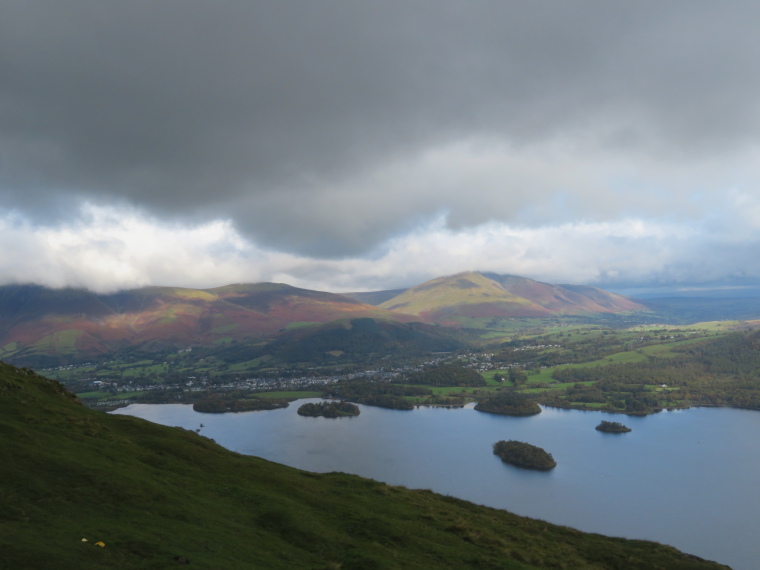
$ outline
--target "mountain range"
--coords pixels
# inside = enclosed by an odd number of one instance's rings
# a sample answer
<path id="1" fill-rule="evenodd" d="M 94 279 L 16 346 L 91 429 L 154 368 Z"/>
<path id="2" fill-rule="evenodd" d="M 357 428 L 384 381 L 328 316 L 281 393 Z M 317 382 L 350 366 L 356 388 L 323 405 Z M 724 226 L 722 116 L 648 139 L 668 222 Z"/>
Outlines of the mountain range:
<path id="1" fill-rule="evenodd" d="M 29 355 L 104 354 L 126 346 L 181 347 L 196 345 L 208 346 L 231 340 L 254 339 L 269 336 L 287 328 L 305 324 L 324 323 L 345 318 L 367 317 L 403 321 L 417 320 L 411 315 L 396 314 L 337 294 L 301 289 L 282 284 L 262 283 L 258 284 L 241 284 L 202 290 L 167 287 L 151 287 L 104 295 L 77 289 L 54 290 L 36 286 L 0 286 L 0 358 Z"/>
<path id="2" fill-rule="evenodd" d="M 80 289 L 50 289 L 35 285 L 7 285 L 0 288 L 0 358 L 15 359 L 32 356 L 89 355 L 106 354 L 125 347 L 139 346 L 157 349 L 213 345 L 233 341 L 252 341 L 272 338 L 289 330 L 347 319 L 368 318 L 404 324 L 414 322 L 460 326 L 486 326 L 491 319 L 623 313 L 646 310 L 644 306 L 630 299 L 592 287 L 548 284 L 521 277 L 486 273 L 469 272 L 435 279 L 405 290 L 342 294 L 309 290 L 276 283 L 238 284 L 209 289 L 195 289 L 172 287 L 150 287 L 109 294 L 100 294 Z"/>

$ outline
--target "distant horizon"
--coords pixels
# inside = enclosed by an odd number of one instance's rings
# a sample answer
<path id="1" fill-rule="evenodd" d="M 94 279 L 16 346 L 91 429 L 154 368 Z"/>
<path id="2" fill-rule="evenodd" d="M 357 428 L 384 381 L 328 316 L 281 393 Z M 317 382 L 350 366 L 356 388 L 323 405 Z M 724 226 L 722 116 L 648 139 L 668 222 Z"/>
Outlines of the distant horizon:
<path id="1" fill-rule="evenodd" d="M 229 282 L 199 287 L 171 284 L 152 284 L 101 291 L 83 286 L 66 285 L 58 287 L 32 282 L 1 283 L 0 287 L 11 286 L 33 286 L 56 290 L 66 289 L 87 291 L 99 295 L 108 295 L 126 291 L 153 288 L 175 288 L 193 290 L 209 290 L 236 285 L 253 285 L 269 283 L 284 285 L 309 290 L 338 294 L 367 294 L 394 291 L 400 292 L 435 279 L 473 272 L 484 274 L 489 273 L 504 276 L 514 276 L 554 285 L 587 286 L 604 290 L 611 293 L 643 300 L 662 298 L 723 298 L 727 299 L 746 298 L 760 298 L 760 284 L 742 285 L 687 286 L 665 285 L 657 287 L 609 287 L 592 283 L 554 283 L 512 273 L 500 273 L 489 271 L 468 270 L 450 274 L 434 276 L 426 280 L 404 286 L 384 289 L 346 290 L 320 289 L 296 285 L 282 281 L 245 281 Z"/>

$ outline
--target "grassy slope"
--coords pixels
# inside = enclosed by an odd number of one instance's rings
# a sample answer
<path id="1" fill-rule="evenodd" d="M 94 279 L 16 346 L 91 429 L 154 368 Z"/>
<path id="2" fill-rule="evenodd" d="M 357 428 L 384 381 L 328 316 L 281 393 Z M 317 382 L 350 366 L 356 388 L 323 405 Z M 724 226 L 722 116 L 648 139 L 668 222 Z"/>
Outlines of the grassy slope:
<path id="1" fill-rule="evenodd" d="M 451 276 L 441 277 L 411 288 L 379 305 L 386 309 L 426 316 L 440 320 L 450 317 L 464 325 L 463 319 L 498 317 L 546 317 L 554 315 L 579 315 L 601 313 L 616 313 L 644 310 L 644 306 L 623 297 L 591 287 L 564 286 L 547 284 L 521 277 L 489 273 L 467 272 Z M 476 324 L 468 321 L 469 326 Z"/>
<path id="2" fill-rule="evenodd" d="M 517 276 L 490 274 L 484 275 L 499 283 L 509 292 L 527 299 L 555 312 L 562 314 L 567 313 L 571 314 L 639 311 L 645 309 L 644 306 L 621 296 L 589 286 L 557 285 L 548 284 Z"/>
<path id="3" fill-rule="evenodd" d="M 178 566 L 177 556 L 187 557 L 193 568 L 532 568 L 705 568 L 720 567 L 651 542 L 607 538 L 517 516 L 424 491 L 413 491 L 343 474 L 316 475 L 231 452 L 190 431 L 160 426 L 127 416 L 110 416 L 83 408 L 57 384 L 30 372 L 0 365 L 0 568 L 120 568 L 169 568 Z"/>
<path id="4" fill-rule="evenodd" d="M 707 339 L 716 338 L 720 335 L 715 335 L 646 346 L 632 351 L 624 351 L 596 360 L 586 362 L 566 364 L 545 368 L 536 374 L 528 375 L 528 384 L 548 384 L 554 382 L 553 371 L 568 368 L 581 368 L 605 366 L 616 364 L 643 362 L 647 361 L 650 357 L 666 358 L 678 355 L 671 348 L 705 341 Z M 498 373 L 505 374 L 509 369 L 491 370 L 483 375 L 488 379 Z M 574 382 L 566 384 L 554 384 L 551 388 L 557 389 L 576 384 Z M 581 384 L 594 384 L 585 382 Z"/>
<path id="5" fill-rule="evenodd" d="M 496 282 L 478 273 L 470 272 L 435 279 L 409 289 L 397 296 L 379 305 L 380 307 L 417 315 L 430 314 L 440 310 L 461 305 L 467 305 L 487 303 L 505 303 L 525 308 L 531 314 L 542 315 L 549 312 L 525 299 L 506 291 Z"/>
<path id="6" fill-rule="evenodd" d="M 280 284 L 262 283 L 234 285 L 206 290 L 165 287 L 152 287 L 121 292 L 113 295 L 101 295 L 81 290 L 54 290 L 31 286 L 25 287 L 10 286 L 0 287 L 0 312 L 5 317 L 0 330 L 0 357 L 38 366 L 40 357 L 98 355 L 121 349 L 125 345 L 139 345 L 145 343 L 210 346 L 215 343 L 273 334 L 292 323 L 322 323 L 344 318 L 373 317 L 401 321 L 420 320 L 410 315 L 401 315 L 336 294 L 302 289 Z"/>

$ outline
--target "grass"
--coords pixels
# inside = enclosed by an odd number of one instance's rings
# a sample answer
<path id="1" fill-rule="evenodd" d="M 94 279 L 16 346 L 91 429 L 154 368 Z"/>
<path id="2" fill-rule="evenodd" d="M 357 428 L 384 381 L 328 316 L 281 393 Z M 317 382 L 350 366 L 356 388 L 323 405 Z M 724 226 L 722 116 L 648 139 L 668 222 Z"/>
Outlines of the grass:
<path id="1" fill-rule="evenodd" d="M 212 331 L 215 334 L 222 334 L 231 332 L 240 327 L 237 323 L 231 323 L 229 324 L 221 325 L 213 328 Z"/>
<path id="2" fill-rule="evenodd" d="M 285 327 L 286 330 L 290 330 L 295 329 L 309 327 L 321 324 L 320 322 L 312 321 L 295 321 L 287 324 Z"/>
<path id="3" fill-rule="evenodd" d="M 118 392 L 115 394 L 110 394 L 102 399 L 109 400 L 116 400 L 135 397 L 145 394 L 147 392 L 144 390 L 136 390 L 134 391 Z"/>
<path id="4" fill-rule="evenodd" d="M 169 364 L 153 364 L 152 361 L 146 360 L 142 361 L 129 363 L 109 363 L 108 366 L 81 366 L 74 369 L 54 370 L 45 371 L 46 375 L 51 378 L 65 381 L 89 376 L 104 377 L 115 377 L 132 378 L 145 376 L 150 377 L 168 372 L 169 368 Z"/>
<path id="5" fill-rule="evenodd" d="M 553 397 L 552 392 L 560 391 L 578 384 L 588 386 L 595 385 L 595 381 L 560 383 L 553 379 L 554 372 L 561 369 L 577 369 L 643 362 L 653 358 L 664 359 L 673 358 L 680 354 L 673 349 L 681 346 L 708 341 L 723 336 L 724 332 L 713 332 L 707 335 L 704 328 L 699 328 L 700 336 L 689 338 L 669 339 L 662 342 L 615 353 L 596 360 L 586 362 L 563 364 L 542 369 L 536 372 L 528 370 L 527 375 L 527 383 L 518 388 L 519 393 L 534 395 L 539 402 L 542 396 Z M 562 393 L 557 394 L 567 405 L 582 409 L 609 409 L 611 403 L 584 403 L 567 400 Z M 636 327 L 640 330 L 632 330 L 626 334 L 628 346 L 637 346 L 631 342 L 641 338 L 641 330 L 647 327 Z M 490 383 L 497 372 L 508 376 L 509 369 L 482 372 L 483 377 Z M 663 389 L 658 385 L 648 385 L 651 392 L 668 392 L 678 390 L 673 387 Z M 661 400 L 662 405 L 667 407 L 683 405 L 683 400 Z M 582 330 L 578 335 L 588 337 L 595 334 L 605 335 L 605 331 Z M 668 332 L 658 325 L 658 329 L 646 331 L 655 334 Z M 511 386 L 511 382 L 504 382 L 507 387 Z M 551 400 L 556 404 L 557 400 Z M 565 338 L 571 335 L 566 334 Z"/>
<path id="6" fill-rule="evenodd" d="M 554 380 L 551 375 L 554 369 L 559 367 L 541 369 L 538 373 L 528 375 L 528 384 L 542 384 L 554 382 Z"/>
<path id="7" fill-rule="evenodd" d="M 476 391 L 487 391 L 487 387 L 470 388 L 466 387 L 440 387 L 424 386 L 424 388 L 430 389 L 434 396 L 443 396 L 458 395 L 461 393 L 472 394 Z"/>
<path id="8" fill-rule="evenodd" d="M 503 384 L 494 378 L 496 374 L 500 374 L 506 376 L 508 376 L 509 371 L 505 369 L 499 370 L 491 370 L 481 373 L 481 374 L 486 381 L 487 385 L 492 386 L 498 386 Z"/>
<path id="9" fill-rule="evenodd" d="M 86 392 L 78 393 L 75 395 L 79 398 L 102 398 L 105 393 L 106 395 L 106 393 L 98 391 L 89 391 L 91 392 Z"/>
<path id="10" fill-rule="evenodd" d="M 534 394 L 545 393 L 554 390 L 563 390 L 567 388 L 575 386 L 577 383 L 588 387 L 596 383 L 593 381 L 586 381 L 582 382 L 562 383 L 557 382 L 538 385 L 532 385 L 532 387 L 522 388 L 518 392 L 528 394 Z"/>
<path id="11" fill-rule="evenodd" d="M 537 384 L 554 382 L 552 375 L 555 370 L 570 368 L 582 368 L 604 366 L 617 363 L 630 363 L 647 361 L 649 356 L 663 358 L 677 356 L 671 347 L 684 345 L 702 341 L 719 336 L 719 335 L 710 336 L 671 342 L 666 344 L 649 345 L 636 350 L 620 352 L 604 358 L 587 362 L 560 365 L 542 369 L 536 373 L 528 373 L 528 384 Z M 508 374 L 508 370 L 494 370 L 483 373 L 484 378 L 489 382 L 496 373 Z"/>
<path id="12" fill-rule="evenodd" d="M 261 392 L 255 393 L 255 396 L 259 398 L 286 399 L 294 399 L 317 398 L 321 396 L 321 392 L 317 391 L 271 391 L 269 392 Z"/>
<path id="13" fill-rule="evenodd" d="M 681 329 L 698 330 L 706 330 L 718 332 L 722 332 L 745 328 L 750 324 L 755 324 L 757 321 L 735 320 L 725 321 L 709 321 L 680 326 Z"/>
<path id="14" fill-rule="evenodd" d="M 230 365 L 230 370 L 241 371 L 259 367 L 263 363 L 271 360 L 271 356 L 265 356 L 250 360 Z"/>
<path id="15" fill-rule="evenodd" d="M 100 401 L 119 400 L 136 397 L 146 393 L 146 391 L 135 390 L 137 391 L 120 392 L 113 394 L 102 391 L 94 391 L 79 393 L 75 394 L 78 398 L 89 399 L 96 399 Z"/>
<path id="16" fill-rule="evenodd" d="M 169 368 L 168 364 L 148 364 L 144 365 L 134 365 L 121 368 L 121 375 L 124 377 L 131 377 L 150 376 L 167 372 Z"/>
<path id="17" fill-rule="evenodd" d="M 512 339 L 512 334 L 508 334 L 504 332 L 491 331 L 480 335 L 480 338 L 484 340 L 502 340 L 506 341 Z"/>
<path id="18" fill-rule="evenodd" d="M 225 568 L 312 569 L 549 568 L 701 569 L 721 567 L 653 542 L 604 537 L 538 521 L 425 491 L 410 490 L 340 473 L 318 475 L 230 452 L 192 431 L 161 426 L 128 416 L 111 416 L 82 407 L 62 387 L 31 372 L 0 365 L 0 567 L 18 569 L 36 568 L 77 569 L 160 569 L 177 567 L 180 557 L 190 561 L 192 568 L 213 569 Z"/>
<path id="19" fill-rule="evenodd" d="M 82 333 L 80 330 L 68 329 L 55 332 L 45 336 L 37 340 L 34 345 L 37 352 L 44 353 L 49 352 L 59 354 L 70 354 L 76 352 L 76 344 Z"/>

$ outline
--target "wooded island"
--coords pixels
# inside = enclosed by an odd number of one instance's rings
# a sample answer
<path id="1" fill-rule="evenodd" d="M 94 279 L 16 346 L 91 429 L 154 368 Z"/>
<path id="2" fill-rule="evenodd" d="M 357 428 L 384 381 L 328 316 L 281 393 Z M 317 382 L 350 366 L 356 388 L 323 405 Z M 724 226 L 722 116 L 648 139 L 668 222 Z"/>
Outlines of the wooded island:
<path id="1" fill-rule="evenodd" d="M 239 399 L 212 397 L 193 402 L 193 410 L 202 413 L 216 413 L 239 412 L 270 410 L 288 407 L 289 402 L 284 399 L 251 398 Z"/>
<path id="2" fill-rule="evenodd" d="M 541 448 L 527 443 L 512 440 L 508 441 L 501 440 L 493 445 L 493 453 L 501 458 L 505 462 L 525 469 L 546 470 L 553 469 L 557 464 L 552 455 Z"/>
<path id="3" fill-rule="evenodd" d="M 632 429 L 618 422 L 611 422 L 603 420 L 595 429 L 602 432 L 609 433 L 623 433 L 630 432 Z"/>
<path id="4" fill-rule="evenodd" d="M 329 418 L 346 417 L 359 415 L 360 411 L 356 405 L 343 401 L 337 402 L 306 403 L 300 406 L 297 411 L 299 415 L 311 417 L 324 417 Z"/>

